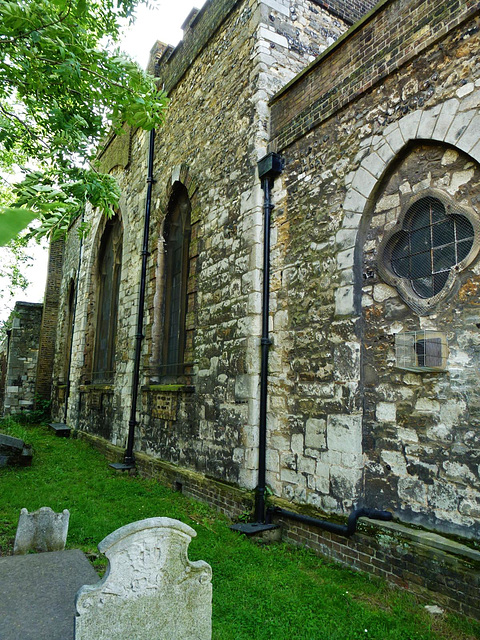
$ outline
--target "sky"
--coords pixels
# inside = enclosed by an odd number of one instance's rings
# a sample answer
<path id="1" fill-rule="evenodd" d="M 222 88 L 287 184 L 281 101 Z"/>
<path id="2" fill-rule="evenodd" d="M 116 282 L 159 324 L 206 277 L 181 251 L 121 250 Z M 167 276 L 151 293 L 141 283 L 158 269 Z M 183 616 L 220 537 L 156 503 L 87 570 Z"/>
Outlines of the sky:
<path id="1" fill-rule="evenodd" d="M 181 26 L 193 8 L 201 9 L 206 0 L 154 0 L 148 3 L 156 7 L 152 9 L 142 6 L 137 10 L 137 19 L 134 25 L 126 29 L 122 44 L 122 49 L 138 62 L 142 68 L 146 68 L 149 58 L 150 51 L 157 40 L 175 46 L 181 39 L 183 34 Z M 40 247 L 33 241 L 27 250 L 33 259 L 30 264 L 22 266 L 23 275 L 32 283 L 25 291 L 17 291 L 13 297 L 9 295 L 9 280 L 0 276 L 0 322 L 7 319 L 16 301 L 39 302 L 43 301 L 48 258 L 48 251 L 46 246 Z M 0 270 L 8 257 L 0 252 Z"/>
<path id="2" fill-rule="evenodd" d="M 145 69 L 148 62 L 150 50 L 157 40 L 174 46 L 181 40 L 183 33 L 180 27 L 193 8 L 201 9 L 206 0 L 157 0 L 155 3 L 156 9 L 149 10 L 146 6 L 142 6 L 137 12 L 137 19 L 136 24 L 130 27 L 124 38 L 122 47 Z"/>

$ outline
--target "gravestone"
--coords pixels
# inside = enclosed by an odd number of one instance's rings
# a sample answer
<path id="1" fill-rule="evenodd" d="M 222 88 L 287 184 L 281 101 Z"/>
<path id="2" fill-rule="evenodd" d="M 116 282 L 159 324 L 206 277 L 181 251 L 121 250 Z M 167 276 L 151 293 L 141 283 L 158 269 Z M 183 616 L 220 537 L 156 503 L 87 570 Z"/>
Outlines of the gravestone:
<path id="1" fill-rule="evenodd" d="M 67 537 L 70 513 L 67 509 L 60 513 L 55 513 L 50 507 L 43 507 L 29 514 L 26 508 L 22 508 L 18 524 L 14 545 L 14 555 L 25 554 L 32 550 L 40 552 L 57 551 L 64 549 Z"/>
<path id="2" fill-rule="evenodd" d="M 82 587 L 77 594 L 76 611 L 75 640 L 186 640 L 210 640 L 212 603 L 211 567 L 204 561 L 190 562 L 187 554 L 190 541 L 197 534 L 193 529 L 179 521 L 168 518 L 150 518 L 126 525 L 106 537 L 97 547 L 109 560 L 109 569 L 100 583 Z"/>
<path id="3" fill-rule="evenodd" d="M 23 440 L 0 433 L 0 467 L 9 465 L 30 466 L 32 461 L 32 450 L 30 445 L 26 445 Z"/>

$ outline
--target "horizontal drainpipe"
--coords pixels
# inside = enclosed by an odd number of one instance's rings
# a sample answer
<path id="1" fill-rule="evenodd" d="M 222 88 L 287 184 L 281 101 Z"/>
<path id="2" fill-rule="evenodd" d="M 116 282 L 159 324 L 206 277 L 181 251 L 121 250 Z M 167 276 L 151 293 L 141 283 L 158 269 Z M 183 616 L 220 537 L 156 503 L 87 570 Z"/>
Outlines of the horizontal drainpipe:
<path id="1" fill-rule="evenodd" d="M 350 537 L 356 532 L 357 522 L 360 517 L 364 517 L 375 520 L 390 521 L 394 518 L 391 512 L 365 508 L 358 508 L 351 512 L 346 525 L 342 525 L 319 519 L 293 512 L 277 507 L 268 510 L 267 515 L 270 520 L 273 515 L 279 515 L 302 523 L 310 526 L 317 527 L 343 537 Z"/>

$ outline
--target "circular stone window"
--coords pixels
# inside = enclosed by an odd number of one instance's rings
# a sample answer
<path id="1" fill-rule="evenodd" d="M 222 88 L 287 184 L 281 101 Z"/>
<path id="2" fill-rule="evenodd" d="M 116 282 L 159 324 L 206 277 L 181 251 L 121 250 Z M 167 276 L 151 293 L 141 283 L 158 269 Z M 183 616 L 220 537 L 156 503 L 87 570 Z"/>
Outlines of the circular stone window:
<path id="1" fill-rule="evenodd" d="M 402 297 L 413 310 L 421 315 L 437 304 L 449 291 L 454 282 L 456 274 L 472 262 L 478 252 L 479 223 L 475 214 L 447 199 L 444 193 L 429 191 L 418 198 L 407 207 L 398 224 L 385 238 L 380 247 L 379 273 L 386 281 L 396 287 Z"/>

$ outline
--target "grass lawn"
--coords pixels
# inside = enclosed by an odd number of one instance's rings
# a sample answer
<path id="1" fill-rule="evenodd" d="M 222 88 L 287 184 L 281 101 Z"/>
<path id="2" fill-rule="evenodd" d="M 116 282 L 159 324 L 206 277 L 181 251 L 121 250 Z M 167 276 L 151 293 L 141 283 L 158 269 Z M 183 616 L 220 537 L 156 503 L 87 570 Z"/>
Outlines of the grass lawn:
<path id="1" fill-rule="evenodd" d="M 29 468 L 0 468 L 0 555 L 11 554 L 20 509 L 25 506 L 30 512 L 47 505 L 58 512 L 68 507 L 71 513 L 67 547 L 81 549 L 89 555 L 100 572 L 105 566 L 103 558 L 98 558 L 96 546 L 105 536 L 125 524 L 148 517 L 161 516 L 176 518 L 193 527 L 198 532 L 189 549 L 190 560 L 206 560 L 213 569 L 213 639 L 218 640 L 368 640 L 468 640 L 480 637 L 480 624 L 451 615 L 432 617 L 412 595 L 392 588 L 381 581 L 349 570 L 320 558 L 307 550 L 294 548 L 282 543 L 262 546 L 230 530 L 228 521 L 206 506 L 149 480 L 118 473 L 110 469 L 102 456 L 81 440 L 57 438 L 43 426 L 22 426 L 5 419 L 0 425 L 0 431 L 21 438 L 34 447 L 33 465 Z"/>

